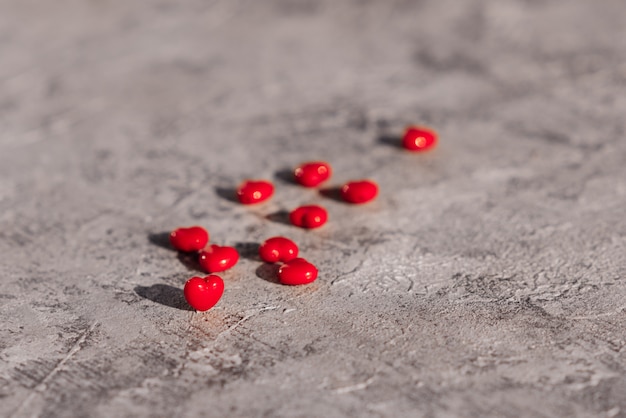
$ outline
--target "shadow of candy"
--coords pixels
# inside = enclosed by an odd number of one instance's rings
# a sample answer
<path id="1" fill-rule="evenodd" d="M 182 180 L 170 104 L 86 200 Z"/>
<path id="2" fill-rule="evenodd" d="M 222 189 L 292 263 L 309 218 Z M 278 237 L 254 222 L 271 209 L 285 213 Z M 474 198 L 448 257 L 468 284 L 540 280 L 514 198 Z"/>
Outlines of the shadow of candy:
<path id="1" fill-rule="evenodd" d="M 255 272 L 256 276 L 261 279 L 274 284 L 280 284 L 278 277 L 278 273 L 279 265 L 274 264 L 270 264 L 264 263 L 257 268 Z"/>
<path id="2" fill-rule="evenodd" d="M 290 168 L 284 168 L 274 173 L 274 177 L 279 180 L 280 180 L 285 183 L 294 185 L 298 185 L 299 184 L 295 181 L 294 174 L 294 170 Z"/>
<path id="3" fill-rule="evenodd" d="M 189 270 L 201 273 L 205 273 L 200 264 L 198 260 L 198 253 L 187 253 L 179 252 L 177 256 L 178 260 Z"/>
<path id="4" fill-rule="evenodd" d="M 242 259 L 243 258 L 255 261 L 259 261 L 260 259 L 259 254 L 259 250 L 260 244 L 256 242 L 238 242 L 233 245 Z"/>
<path id="5" fill-rule="evenodd" d="M 341 188 L 339 187 L 331 187 L 329 188 L 324 188 L 319 190 L 320 195 L 321 195 L 326 198 L 339 202 L 343 203 L 347 203 L 342 199 L 341 194 Z"/>
<path id="6" fill-rule="evenodd" d="M 198 257 L 196 253 L 190 253 L 178 252 L 177 258 L 182 264 L 190 270 L 200 272 L 204 272 L 198 261 Z M 169 240 L 170 232 L 162 232 L 160 233 L 150 233 L 148 236 L 148 240 L 153 244 L 159 247 L 175 251 L 175 250 L 171 245 Z"/>
<path id="7" fill-rule="evenodd" d="M 137 286 L 133 289 L 137 295 L 141 297 L 162 305 L 181 310 L 189 311 L 193 310 L 187 303 L 184 297 L 184 293 L 181 289 L 165 284 L 155 284 L 151 286 Z"/>
<path id="8" fill-rule="evenodd" d="M 389 146 L 397 148 L 402 149 L 402 139 L 400 136 L 390 135 L 381 135 L 380 137 L 379 135 L 377 142 L 383 145 Z"/>
<path id="9" fill-rule="evenodd" d="M 174 250 L 170 243 L 169 237 L 171 232 L 160 232 L 158 233 L 150 233 L 148 236 L 148 240 L 153 244 L 160 247 L 165 249 Z"/>
<path id="10" fill-rule="evenodd" d="M 289 218 L 289 212 L 285 210 L 281 210 L 267 215 L 265 218 L 270 221 L 287 225 L 292 225 Z"/>
<path id="11" fill-rule="evenodd" d="M 216 187 L 215 190 L 216 194 L 223 199 L 234 203 L 240 203 L 237 197 L 237 189 L 235 188 Z"/>

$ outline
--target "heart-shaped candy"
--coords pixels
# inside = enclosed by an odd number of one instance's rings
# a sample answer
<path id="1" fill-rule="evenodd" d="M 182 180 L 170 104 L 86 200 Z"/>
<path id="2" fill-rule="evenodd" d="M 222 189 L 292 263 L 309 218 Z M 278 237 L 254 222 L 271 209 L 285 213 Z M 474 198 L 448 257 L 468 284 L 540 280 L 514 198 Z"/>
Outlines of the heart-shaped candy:
<path id="1" fill-rule="evenodd" d="M 262 180 L 248 180 L 240 185 L 237 191 L 238 200 L 243 204 L 252 204 L 259 203 L 268 199 L 271 197 L 274 191 L 274 186 L 270 182 Z"/>
<path id="2" fill-rule="evenodd" d="M 358 181 L 352 181 L 345 184 L 341 189 L 341 196 L 344 201 L 355 204 L 362 204 L 372 200 L 378 195 L 378 188 L 377 184 L 369 180 L 360 180 Z"/>
<path id="3" fill-rule="evenodd" d="M 259 248 L 259 255 L 262 260 L 269 263 L 282 262 L 287 262 L 297 257 L 298 253 L 298 247 L 294 242 L 287 238 L 278 236 L 279 237 L 273 237 L 268 239 L 261 244 Z"/>
<path id="4" fill-rule="evenodd" d="M 234 266 L 239 261 L 239 254 L 235 248 L 228 246 L 209 245 L 211 246 L 199 252 L 199 263 L 204 270 L 209 273 L 212 273 L 224 271 Z"/>
<path id="5" fill-rule="evenodd" d="M 296 258 L 280 266 L 278 273 L 278 278 L 281 283 L 287 285 L 299 285 L 311 283 L 317 278 L 318 272 L 317 268 L 312 264 L 303 258 Z"/>
<path id="6" fill-rule="evenodd" d="M 327 211 L 323 207 L 315 205 L 311 205 L 307 206 L 302 206 L 294 210 L 289 214 L 290 222 L 294 225 L 303 228 L 311 229 L 320 227 L 325 224 L 328 218 Z"/>
<path id="7" fill-rule="evenodd" d="M 199 250 L 205 247 L 209 240 L 209 234 L 205 229 L 199 226 L 192 226 L 194 227 L 183 228 L 178 228 L 171 232 L 169 237 L 171 245 L 177 250 L 185 252 L 190 252 Z"/>
<path id="8" fill-rule="evenodd" d="M 313 162 L 304 163 L 296 168 L 294 171 L 294 177 L 296 181 L 303 186 L 308 187 L 315 187 L 327 180 L 331 175 L 331 168 L 329 164 L 324 162 L 315 161 Z"/>
<path id="9" fill-rule="evenodd" d="M 222 295 L 224 290 L 224 282 L 218 275 L 210 275 L 203 278 L 195 276 L 191 278 L 185 283 L 184 290 L 184 295 L 186 300 L 190 306 L 199 311 L 205 311 L 211 308 L 218 302 Z"/>
<path id="10" fill-rule="evenodd" d="M 435 147 L 438 138 L 436 131 L 420 126 L 410 126 L 406 128 L 402 141 L 402 145 L 405 149 L 417 152 L 426 151 Z"/>

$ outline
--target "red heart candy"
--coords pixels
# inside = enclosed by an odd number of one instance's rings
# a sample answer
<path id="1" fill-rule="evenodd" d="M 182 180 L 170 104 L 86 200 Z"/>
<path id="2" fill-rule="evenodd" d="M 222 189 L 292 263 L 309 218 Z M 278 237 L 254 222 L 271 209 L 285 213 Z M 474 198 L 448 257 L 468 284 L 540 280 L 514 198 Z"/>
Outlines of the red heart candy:
<path id="1" fill-rule="evenodd" d="M 271 197 L 274 191 L 274 186 L 270 182 L 262 180 L 248 180 L 241 184 L 237 191 L 237 197 L 242 204 L 252 204 L 259 203 L 268 199 Z"/>
<path id="2" fill-rule="evenodd" d="M 402 141 L 402 144 L 405 149 L 417 152 L 424 151 L 434 148 L 437 142 L 438 137 L 436 132 L 428 128 L 417 126 L 410 126 L 406 128 Z"/>
<path id="3" fill-rule="evenodd" d="M 328 179 L 331 175 L 331 168 L 328 163 L 316 161 L 317 162 L 311 162 L 305 163 L 297 167 L 294 171 L 294 179 L 300 184 L 306 187 L 315 187 Z"/>
<path id="4" fill-rule="evenodd" d="M 378 193 L 378 188 L 377 184 L 369 180 L 362 180 L 358 181 L 347 182 L 341 189 L 341 196 L 345 202 L 360 204 L 368 202 L 374 199 Z"/>
<path id="5" fill-rule="evenodd" d="M 175 229 L 170 235 L 170 244 L 177 250 L 185 252 L 190 252 L 199 250 L 205 247 L 209 240 L 209 234 L 205 229 L 199 226 L 194 226 L 192 227 Z"/>
<path id="6" fill-rule="evenodd" d="M 317 278 L 318 272 L 317 268 L 312 264 L 303 258 L 296 258 L 280 266 L 278 273 L 278 278 L 281 283 L 287 285 L 299 285 L 311 283 Z"/>
<path id="7" fill-rule="evenodd" d="M 292 241 L 284 237 L 272 237 L 262 243 L 259 248 L 259 255 L 262 260 L 269 263 L 282 262 L 287 262 L 297 257 L 299 251 L 297 245 Z"/>
<path id="8" fill-rule="evenodd" d="M 195 276 L 191 278 L 185 283 L 184 290 L 184 296 L 190 306 L 199 311 L 205 311 L 211 308 L 218 302 L 222 295 L 224 290 L 224 282 L 218 275 L 210 275 L 203 278 Z"/>
<path id="9" fill-rule="evenodd" d="M 226 246 L 210 245 L 209 247 L 199 253 L 199 263 L 204 270 L 209 273 L 212 273 L 224 271 L 234 266 L 238 261 L 239 255 L 236 249 L 232 247 Z"/>
<path id="10" fill-rule="evenodd" d="M 320 227 L 325 224 L 328 218 L 327 211 L 323 207 L 315 205 L 308 206 L 302 206 L 292 211 L 289 215 L 290 222 L 294 225 L 299 227 L 311 229 Z"/>

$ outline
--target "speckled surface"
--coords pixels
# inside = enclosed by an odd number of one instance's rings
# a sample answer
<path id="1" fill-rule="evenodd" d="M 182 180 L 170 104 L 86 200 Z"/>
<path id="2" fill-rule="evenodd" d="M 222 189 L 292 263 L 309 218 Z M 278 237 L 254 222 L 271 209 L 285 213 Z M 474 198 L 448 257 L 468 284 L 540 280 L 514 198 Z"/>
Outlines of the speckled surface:
<path id="1" fill-rule="evenodd" d="M 468 417 L 625 417 L 626 411 L 626 5 L 620 0 L 265 1 L 0 1 L 0 415 L 11 417 L 251 416 Z M 163 245 L 163 233 L 179 225 L 207 226 L 215 243 L 238 246 L 243 260 L 224 276 L 226 291 L 218 306 L 204 314 L 190 311 L 182 298 L 182 284 L 196 272 L 194 263 Z M 370 177 L 382 186 L 378 201 L 356 208 L 288 183 L 283 173 L 291 166 L 310 159 L 326 159 L 335 167 L 331 188 L 351 179 Z M 298 241 L 303 255 L 318 265 L 321 277 L 311 286 L 287 287 L 275 283 L 271 269 L 253 256 L 256 244 L 279 233 Z M 394 142 L 406 123 L 427 123 L 440 131 L 440 147 L 427 155 L 405 154 Z M 274 179 L 278 191 L 271 203 L 245 208 L 230 200 L 229 191 L 247 177 Z M 284 223 L 279 213 L 305 203 L 324 204 L 331 221 L 319 231 L 301 231 Z"/>

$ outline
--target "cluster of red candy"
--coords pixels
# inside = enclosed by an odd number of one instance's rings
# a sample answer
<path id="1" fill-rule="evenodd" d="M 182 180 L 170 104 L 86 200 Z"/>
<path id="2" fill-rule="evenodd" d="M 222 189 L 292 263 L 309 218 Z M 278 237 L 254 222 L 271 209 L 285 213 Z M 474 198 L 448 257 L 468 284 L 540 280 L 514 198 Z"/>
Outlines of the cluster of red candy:
<path id="1" fill-rule="evenodd" d="M 224 281 L 216 273 L 230 269 L 239 261 L 239 254 L 235 248 L 229 246 L 207 245 L 209 241 L 209 233 L 202 227 L 194 226 L 186 228 L 178 228 L 170 233 L 170 244 L 178 251 L 197 254 L 200 266 L 210 275 L 203 278 L 195 276 L 188 280 L 184 287 L 184 296 L 190 306 L 199 311 L 206 311 L 218 302 L 224 292 Z M 277 272 L 279 282 L 286 285 L 299 285 L 311 283 L 317 278 L 318 270 L 312 263 L 298 256 L 299 248 L 291 239 L 279 236 L 268 239 L 259 246 L 259 256 L 266 263 L 282 263 Z M 293 176 L 295 181 L 305 187 L 316 187 L 330 178 L 332 171 L 330 165 L 324 162 L 307 162 L 294 169 Z M 372 200 L 378 195 L 378 186 L 371 179 L 347 182 L 340 190 L 341 198 L 348 203 L 363 204 Z M 321 227 L 328 219 L 327 211 L 322 206 L 310 205 L 298 207 L 289 214 L 289 220 L 293 225 L 308 229 Z M 273 195 L 274 187 L 270 182 L 263 180 L 247 180 L 237 190 L 237 198 L 241 204 L 256 204 L 267 200 Z M 434 147 L 437 141 L 436 132 L 426 128 L 413 126 L 407 128 L 402 139 L 402 146 L 409 151 L 425 151 Z"/>

